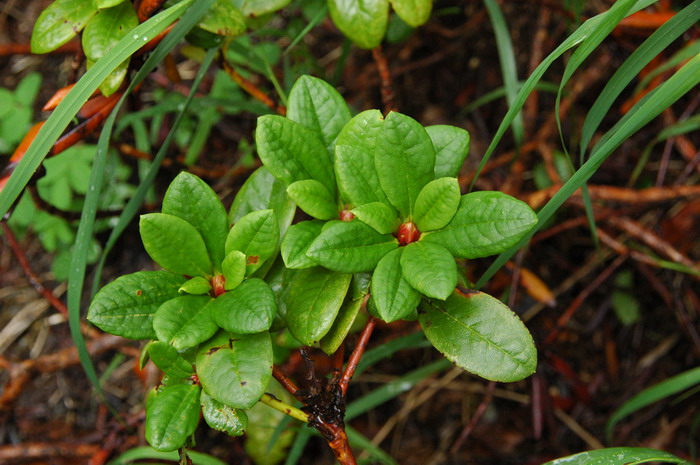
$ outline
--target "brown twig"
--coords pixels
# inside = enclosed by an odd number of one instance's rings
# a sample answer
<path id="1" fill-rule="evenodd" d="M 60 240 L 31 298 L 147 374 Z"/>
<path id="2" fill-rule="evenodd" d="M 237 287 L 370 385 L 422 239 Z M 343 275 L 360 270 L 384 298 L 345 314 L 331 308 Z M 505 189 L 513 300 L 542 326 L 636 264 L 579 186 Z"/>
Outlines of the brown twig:
<path id="1" fill-rule="evenodd" d="M 0 56 L 19 55 L 28 55 L 32 53 L 30 44 L 0 44 Z M 82 49 L 79 41 L 75 40 L 65 44 L 50 52 L 52 54 L 72 54 L 77 53 Z"/>
<path id="2" fill-rule="evenodd" d="M 377 321 L 374 317 L 370 316 L 362 332 L 355 348 L 349 358 L 347 365 L 339 382 L 339 386 L 344 397 L 346 395 L 349 383 L 365 350 Z"/>
<path id="3" fill-rule="evenodd" d="M 372 49 L 372 55 L 376 64 L 381 83 L 381 95 L 385 113 L 386 114 L 392 111 L 397 111 L 396 97 L 393 86 L 390 69 L 386 58 L 382 51 L 381 45 Z"/>
<path id="4" fill-rule="evenodd" d="M 278 105 L 264 92 L 253 83 L 244 77 L 233 68 L 223 57 L 221 60 L 225 72 L 245 91 L 253 97 L 261 102 L 280 115 L 286 115 L 286 109 L 283 105 Z"/>
<path id="5" fill-rule="evenodd" d="M 291 394 L 298 399 L 300 390 L 293 381 L 284 374 L 278 366 L 273 366 L 273 377 Z"/>
<path id="6" fill-rule="evenodd" d="M 691 197 L 700 196 L 700 185 L 692 185 L 653 187 L 642 189 L 635 189 L 612 186 L 590 185 L 588 187 L 592 200 L 598 200 L 613 201 L 622 203 L 633 204 L 638 204 L 660 202 L 678 199 L 685 197 Z M 526 197 L 525 201 L 533 208 L 538 208 L 554 195 L 559 190 L 561 186 L 551 186 L 551 187 L 535 192 Z M 569 199 L 581 198 L 581 191 L 577 190 Z"/>
<path id="7" fill-rule="evenodd" d="M 492 403 L 496 385 L 496 381 L 490 381 L 486 393 L 484 397 L 474 413 L 471 419 L 449 451 L 454 454 L 460 449 L 464 442 L 469 436 L 482 417 L 488 407 Z"/>
<path id="8" fill-rule="evenodd" d="M 79 458 L 86 458 L 92 456 L 100 449 L 100 445 L 90 444 L 80 444 L 64 442 L 39 443 L 35 442 L 30 443 L 26 442 L 18 444 L 0 446 L 0 460 L 4 463 L 13 463 L 19 461 L 28 461 L 33 459 L 52 458 L 60 458 L 64 459 L 68 457 Z"/>

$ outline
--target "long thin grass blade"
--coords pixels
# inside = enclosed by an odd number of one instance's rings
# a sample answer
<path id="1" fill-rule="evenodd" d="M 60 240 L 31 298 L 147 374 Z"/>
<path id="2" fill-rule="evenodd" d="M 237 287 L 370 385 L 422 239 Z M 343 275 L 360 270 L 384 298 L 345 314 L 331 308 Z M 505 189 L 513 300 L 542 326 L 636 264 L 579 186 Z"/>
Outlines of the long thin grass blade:
<path id="1" fill-rule="evenodd" d="M 399 465 L 391 456 L 375 445 L 366 437 L 350 426 L 346 425 L 345 429 L 349 440 L 352 446 L 365 450 L 377 461 L 385 465 Z"/>

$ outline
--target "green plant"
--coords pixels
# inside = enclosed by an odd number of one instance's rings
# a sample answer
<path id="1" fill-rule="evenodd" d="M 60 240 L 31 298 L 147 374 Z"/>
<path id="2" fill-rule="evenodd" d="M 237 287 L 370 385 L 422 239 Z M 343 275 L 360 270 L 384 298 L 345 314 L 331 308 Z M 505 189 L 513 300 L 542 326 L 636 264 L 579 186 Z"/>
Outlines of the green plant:
<path id="1" fill-rule="evenodd" d="M 24 77 L 18 84 L 14 92 L 4 88 L 0 88 L 0 154 L 10 154 L 21 140 L 29 128 L 34 118 L 33 111 L 34 102 L 41 86 L 42 78 L 38 73 L 33 73 Z"/>

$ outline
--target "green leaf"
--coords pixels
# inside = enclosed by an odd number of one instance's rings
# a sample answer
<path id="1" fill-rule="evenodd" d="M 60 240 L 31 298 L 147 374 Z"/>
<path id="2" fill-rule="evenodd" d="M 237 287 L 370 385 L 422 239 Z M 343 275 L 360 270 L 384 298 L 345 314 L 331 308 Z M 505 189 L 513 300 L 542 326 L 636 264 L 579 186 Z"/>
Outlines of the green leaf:
<path id="1" fill-rule="evenodd" d="M 42 83 L 42 77 L 40 73 L 36 72 L 32 72 L 23 78 L 18 84 L 14 92 L 14 96 L 17 102 L 26 106 L 33 106 L 34 102 L 36 99 Z M 4 112 L 8 111 L 12 108 L 8 105 L 12 103 L 0 99 L 0 103 L 4 108 L 0 109 L 0 117 L 4 116 Z M 2 89 L 0 92 L 7 91 L 6 89 Z"/>
<path id="2" fill-rule="evenodd" d="M 145 249 L 152 259 L 164 268 L 175 273 L 192 276 L 209 276 L 212 272 L 212 265 L 202 237 L 195 227 L 186 221 L 176 216 L 160 213 L 141 215 L 140 224 L 140 232 Z"/>
<path id="3" fill-rule="evenodd" d="M 354 273 L 373 270 L 382 257 L 398 246 L 398 241 L 392 235 L 382 235 L 361 221 L 355 221 L 347 222 L 340 221 L 328 225 L 309 247 L 307 255 L 321 265 L 332 270 L 347 273 Z"/>
<path id="4" fill-rule="evenodd" d="M 165 388 L 156 394 L 147 407 L 145 434 L 147 440 L 152 447 L 159 451 L 173 451 L 183 446 L 189 436 L 193 434 L 199 421 L 200 405 L 200 394 L 201 390 L 197 385 L 178 384 Z"/>
<path id="5" fill-rule="evenodd" d="M 291 199 L 305 212 L 315 218 L 322 220 L 338 219 L 338 209 L 334 198 L 325 186 L 321 182 L 311 179 L 294 182 L 288 186 L 287 192 Z"/>
<path id="6" fill-rule="evenodd" d="M 56 0 L 43 11 L 35 23 L 31 39 L 31 52 L 37 54 L 48 53 L 66 43 L 85 27 L 86 23 L 97 13 L 97 8 L 93 1 L 75 0 Z"/>
<path id="7" fill-rule="evenodd" d="M 286 301 L 287 307 L 286 318 L 289 330 L 295 338 L 306 345 L 310 346 L 321 340 L 330 330 L 347 293 L 353 275 L 328 271 L 318 267 L 296 272 L 289 286 L 290 290 Z"/>
<path id="8" fill-rule="evenodd" d="M 198 25 L 200 28 L 212 33 L 223 36 L 237 36 L 243 34 L 246 29 L 245 18 L 237 6 L 241 2 L 234 0 L 216 0 L 207 12 L 202 20 Z"/>
<path id="9" fill-rule="evenodd" d="M 532 229 L 537 222 L 537 217 L 527 204 L 510 196 L 499 192 L 484 191 L 472 193 L 462 196 L 458 211 L 448 225 L 443 229 L 424 235 L 421 241 L 437 243 L 447 248 L 455 257 L 472 259 L 496 254 L 508 249 L 514 245 Z"/>
<path id="10" fill-rule="evenodd" d="M 231 436 L 240 436 L 244 434 L 248 425 L 248 417 L 244 410 L 236 409 L 226 405 L 209 396 L 206 392 L 202 392 L 200 400 L 201 402 L 203 416 L 206 422 L 212 429 L 223 432 Z"/>
<path id="11" fill-rule="evenodd" d="M 134 9 L 130 2 L 124 2 L 119 5 L 99 11 L 88 22 L 82 35 L 82 45 L 86 58 L 95 62 L 109 53 L 120 40 L 139 24 L 138 18 Z"/>
<path id="12" fill-rule="evenodd" d="M 437 244 L 420 242 L 419 240 L 406 246 L 400 260 L 403 277 L 414 288 L 426 296 L 444 300 L 451 295 L 457 284 L 457 270 L 454 258 L 447 249 Z"/>
<path id="13" fill-rule="evenodd" d="M 210 281 L 202 277 L 198 276 L 188 280 L 182 285 L 178 291 L 181 293 L 184 292 L 188 294 L 197 295 L 207 294 L 212 288 Z"/>
<path id="14" fill-rule="evenodd" d="M 276 115 L 266 115 L 258 118 L 256 133 L 256 140 L 258 153 L 263 163 L 272 174 L 288 185 L 294 182 L 309 179 L 315 179 L 324 185 L 332 195 L 335 195 L 335 180 L 330 156 L 320 137 L 316 132 L 289 119 Z"/>
<path id="15" fill-rule="evenodd" d="M 624 418 L 636 411 L 658 401 L 690 388 L 700 385 L 700 366 L 674 376 L 666 380 L 652 386 L 640 392 L 627 401 L 612 414 L 606 426 L 606 434 L 609 440 L 611 440 L 615 425 Z"/>
<path id="16" fill-rule="evenodd" d="M 128 60 L 120 64 L 115 70 L 110 73 L 100 85 L 99 88 L 100 92 L 105 96 L 109 96 L 117 92 L 122 85 L 127 74 L 129 65 Z M 87 69 L 91 68 L 94 64 L 92 60 L 87 59 L 86 62 Z"/>
<path id="17" fill-rule="evenodd" d="M 328 4 L 330 16 L 337 27 L 358 46 L 365 49 L 372 49 L 379 45 L 383 38 L 387 27 L 389 8 L 389 0 L 329 0 Z"/>
<path id="18" fill-rule="evenodd" d="M 189 378 L 195 372 L 192 364 L 187 362 L 179 353 L 177 349 L 165 342 L 157 341 L 152 341 L 147 344 L 145 348 L 151 361 L 170 378 L 181 379 Z"/>
<path id="19" fill-rule="evenodd" d="M 289 4 L 291 0 L 238 0 L 236 3 L 245 16 L 253 18 L 273 12 L 278 10 Z"/>
<path id="20" fill-rule="evenodd" d="M 327 354 L 333 354 L 342 345 L 353 326 L 368 293 L 371 277 L 370 273 L 360 273 L 353 275 L 350 288 L 330 330 L 320 341 L 320 348 Z"/>
<path id="21" fill-rule="evenodd" d="M 167 190 L 163 199 L 162 212 L 182 219 L 194 226 L 203 239 L 211 261 L 217 271 L 225 256 L 224 251 L 224 246 L 229 230 L 228 219 L 225 209 L 215 192 L 205 182 L 195 175 L 183 171 L 173 180 Z"/>
<path id="22" fill-rule="evenodd" d="M 337 137 L 341 130 L 351 118 L 351 113 L 344 99 L 331 85 L 320 79 L 303 74 L 295 83 L 290 92 L 287 107 L 287 117 L 320 134 L 322 140 L 332 157 L 334 153 L 334 145 Z"/>
<path id="23" fill-rule="evenodd" d="M 165 271 L 142 271 L 120 277 L 103 287 L 95 296 L 89 308 L 87 319 L 102 330 L 113 334 L 132 339 L 155 339 L 156 335 L 152 326 L 153 316 L 160 305 L 169 300 L 179 296 L 178 290 L 185 281 L 184 277 Z"/>
<path id="24" fill-rule="evenodd" d="M 96 7 L 99 9 L 111 8 L 124 2 L 126 0 L 94 0 Z"/>
<path id="25" fill-rule="evenodd" d="M 423 127 L 413 119 L 403 114 L 392 112 L 385 119 L 381 135 L 377 141 L 374 162 L 381 186 L 392 205 L 396 208 L 405 220 L 412 216 L 415 202 L 419 193 L 427 183 L 434 179 L 435 152 L 431 139 Z"/>
<path id="26" fill-rule="evenodd" d="M 382 320 L 388 323 L 402 319 L 414 311 L 420 302 L 421 294 L 409 284 L 403 276 L 400 261 L 406 248 L 401 247 L 387 254 L 378 264 L 372 276 L 371 289 L 372 299 L 378 314 Z"/>
<path id="27" fill-rule="evenodd" d="M 256 270 L 269 258 L 276 252 L 279 242 L 279 228 L 277 220 L 272 210 L 263 210 L 250 213 L 239 220 L 230 230 L 225 242 L 225 251 L 227 255 L 236 250 L 243 252 L 247 257 L 247 268 L 246 275 L 250 275 Z"/>
<path id="28" fill-rule="evenodd" d="M 432 0 L 390 0 L 391 4 L 397 15 L 409 25 L 413 27 L 417 27 L 425 23 L 429 19 L 432 7 Z"/>
<path id="29" fill-rule="evenodd" d="M 227 331 L 240 334 L 258 333 L 270 328 L 277 310 L 275 296 L 266 282 L 256 278 L 250 278 L 234 289 L 218 297 L 208 305 L 208 310 L 217 325 Z"/>
<path id="30" fill-rule="evenodd" d="M 290 227 L 282 241 L 281 246 L 281 254 L 286 267 L 292 269 L 302 269 L 316 266 L 316 262 L 306 255 L 309 247 L 321 232 L 324 223 L 317 221 L 303 221 Z"/>
<path id="31" fill-rule="evenodd" d="M 413 220 L 421 233 L 440 229 L 446 226 L 454 216 L 460 204 L 460 188 L 457 178 L 452 178 L 444 177 L 430 182 L 421 190 L 417 198 L 414 211 Z"/>
<path id="32" fill-rule="evenodd" d="M 153 326 L 158 339 L 169 343 L 179 350 L 195 346 L 213 336 L 218 329 L 207 307 L 213 299 L 208 296 L 185 295 L 170 300 L 162 304 L 156 312 L 153 322 Z"/>
<path id="33" fill-rule="evenodd" d="M 360 113 L 349 121 L 341 131 L 337 139 L 334 164 L 336 177 L 341 197 L 355 206 L 361 205 L 372 202 L 383 202 L 388 204 L 388 199 L 381 187 L 374 162 L 374 155 L 377 145 L 377 140 L 381 134 L 384 121 L 382 114 L 377 110 L 370 110 Z"/>
<path id="34" fill-rule="evenodd" d="M 234 200 L 229 212 L 229 223 L 235 223 L 248 213 L 261 210 L 272 209 L 277 219 L 280 231 L 280 235 L 284 235 L 292 221 L 296 210 L 296 206 L 286 193 L 286 187 L 284 183 L 276 178 L 264 167 L 260 167 L 248 178 L 239 191 Z"/>
<path id="35" fill-rule="evenodd" d="M 398 213 L 395 209 L 383 202 L 372 202 L 358 206 L 351 211 L 359 220 L 371 227 L 380 234 L 390 234 L 396 231 L 399 225 Z"/>
<path id="36" fill-rule="evenodd" d="M 222 264 L 222 268 L 225 281 L 224 289 L 228 291 L 233 289 L 240 285 L 245 277 L 246 272 L 247 260 L 246 256 L 243 252 L 236 250 L 232 250 L 225 258 Z"/>
<path id="37" fill-rule="evenodd" d="M 256 465 L 279 465 L 287 456 L 287 450 L 292 442 L 299 428 L 297 424 L 289 421 L 290 417 L 281 412 L 259 402 L 248 410 L 249 423 L 245 439 L 245 451 Z M 267 391 L 285 403 L 292 404 L 295 400 L 277 381 L 271 380 Z"/>
<path id="38" fill-rule="evenodd" d="M 270 336 L 265 332 L 249 335 L 239 335 L 223 332 L 201 346 L 196 358 L 197 371 L 204 391 L 213 398 L 233 408 L 247 409 L 253 406 L 264 394 L 272 374 L 272 348 Z"/>
<path id="39" fill-rule="evenodd" d="M 666 452 L 651 449 L 630 447 L 616 447 L 590 451 L 577 454 L 547 462 L 542 465 L 636 465 L 644 463 L 653 462 L 675 463 L 680 464 L 691 465 L 691 463 L 685 460 Z"/>
<path id="40" fill-rule="evenodd" d="M 435 178 L 448 177 L 457 177 L 464 162 L 468 154 L 470 142 L 470 135 L 466 130 L 452 126 L 446 125 L 433 125 L 425 128 L 433 143 L 436 154 L 435 167 Z"/>
<path id="41" fill-rule="evenodd" d="M 535 372 L 537 361 L 537 354 L 531 335 L 518 317 L 505 305 L 488 294 L 475 291 L 465 295 L 454 293 L 445 301 L 425 301 L 419 310 L 419 320 L 426 336 L 433 346 L 459 367 L 490 380 L 506 382 L 513 382 L 524 378 Z"/>

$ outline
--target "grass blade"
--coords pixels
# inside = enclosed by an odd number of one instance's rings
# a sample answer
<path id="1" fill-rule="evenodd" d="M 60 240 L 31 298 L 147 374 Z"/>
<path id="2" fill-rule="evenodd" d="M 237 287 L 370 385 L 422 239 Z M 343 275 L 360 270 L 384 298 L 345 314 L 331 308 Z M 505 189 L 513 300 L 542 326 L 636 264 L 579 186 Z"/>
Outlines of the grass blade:
<path id="1" fill-rule="evenodd" d="M 615 426 L 619 421 L 636 411 L 660 400 L 700 384 L 700 366 L 672 377 L 649 388 L 642 391 L 627 401 L 612 414 L 606 425 L 606 436 L 608 441 L 611 442 Z"/>
<path id="2" fill-rule="evenodd" d="M 590 158 L 562 187 L 542 209 L 538 214 L 538 226 L 525 237 L 515 247 L 500 255 L 481 277 L 475 287 L 479 288 L 494 275 L 517 250 L 524 245 L 537 230 L 539 226 L 543 225 L 564 202 L 591 177 L 604 161 L 611 155 L 613 151 L 633 134 L 688 92 L 700 83 L 700 55 L 696 55 L 664 83 L 634 106 L 627 115 L 606 134 L 594 148 Z"/>
<path id="3" fill-rule="evenodd" d="M 109 74 L 144 45 L 143 38 L 153 38 L 184 13 L 194 0 L 186 0 L 158 14 L 136 27 L 132 32 L 117 43 L 111 52 L 92 66 L 51 114 L 24 156 L 12 174 L 7 184 L 0 194 L 0 217 L 4 216 L 18 197 L 46 155 L 83 105 Z"/>
<path id="4" fill-rule="evenodd" d="M 385 465 L 399 465 L 391 456 L 375 445 L 366 437 L 350 426 L 346 425 L 345 429 L 349 440 L 352 446 L 366 450 L 376 461 Z"/>

